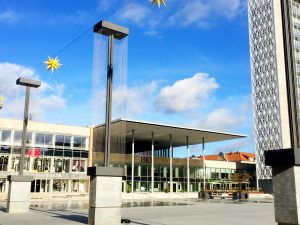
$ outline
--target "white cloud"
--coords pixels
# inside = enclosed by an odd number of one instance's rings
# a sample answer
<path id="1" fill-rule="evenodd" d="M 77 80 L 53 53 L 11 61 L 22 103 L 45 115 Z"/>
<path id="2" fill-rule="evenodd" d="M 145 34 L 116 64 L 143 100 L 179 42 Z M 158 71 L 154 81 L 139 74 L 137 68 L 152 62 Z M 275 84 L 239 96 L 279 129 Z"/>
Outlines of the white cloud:
<path id="1" fill-rule="evenodd" d="M 211 0 L 208 2 L 210 6 L 214 13 L 215 14 L 221 16 L 219 17 L 224 17 L 228 19 L 234 19 L 243 9 L 242 0 Z"/>
<path id="2" fill-rule="evenodd" d="M 0 22 L 9 23 L 11 24 L 12 23 L 18 22 L 19 20 L 19 15 L 13 11 L 9 10 L 5 10 L 7 11 L 0 12 Z"/>
<path id="3" fill-rule="evenodd" d="M 169 113 L 185 112 L 196 109 L 207 99 L 212 95 L 213 91 L 217 89 L 219 86 L 216 82 L 214 78 L 205 73 L 196 73 L 193 77 L 181 80 L 176 81 L 173 85 L 162 88 L 155 101 L 155 106 L 157 110 L 162 111 Z"/>
<path id="4" fill-rule="evenodd" d="M 231 132 L 234 130 L 246 130 L 250 128 L 252 123 L 252 108 L 251 95 L 244 96 L 236 96 L 227 98 L 222 100 L 221 106 L 215 106 L 214 104 L 215 109 L 214 109 L 209 112 L 205 114 L 199 114 L 197 119 L 194 119 L 190 124 L 191 126 L 196 127 L 207 129 L 227 131 Z"/>
<path id="5" fill-rule="evenodd" d="M 184 7 L 180 9 L 168 19 L 168 21 L 172 26 L 176 23 L 185 26 L 195 23 L 199 24 L 207 23 L 205 22 L 207 18 L 208 16 L 209 18 L 210 12 L 211 10 L 210 5 L 206 4 L 201 1 L 187 1 L 184 6 Z"/>
<path id="6" fill-rule="evenodd" d="M 117 1 L 118 0 L 99 0 L 97 3 L 97 9 L 100 11 L 105 11 L 111 8 Z"/>
<path id="7" fill-rule="evenodd" d="M 0 64 L 0 95 L 3 95 L 5 99 L 4 103 L 4 107 L 0 111 L 0 116 L 5 117 L 22 118 L 24 110 L 24 104 L 25 96 L 24 98 L 25 89 L 24 87 L 16 85 L 17 78 L 21 77 L 25 77 L 31 79 L 39 79 L 38 75 L 37 75 L 33 69 L 25 66 L 5 62 Z M 48 110 L 64 108 L 66 106 L 66 102 L 62 95 L 63 90 L 63 86 L 59 84 L 52 86 L 47 83 L 43 82 L 42 83 L 41 87 L 37 89 L 31 88 L 30 113 L 33 119 L 42 119 Z"/>
<path id="8" fill-rule="evenodd" d="M 142 25 L 146 22 L 145 21 L 149 16 L 151 12 L 151 10 L 141 4 L 140 4 L 132 2 L 129 3 L 117 11 L 114 16 L 118 21 L 126 21 L 135 23 L 137 25 Z"/>
<path id="9" fill-rule="evenodd" d="M 243 124 L 247 121 L 246 116 L 245 114 L 241 114 L 238 109 L 238 111 L 231 111 L 228 109 L 224 108 L 220 108 L 213 111 L 209 114 L 207 116 L 199 125 L 202 127 L 210 129 L 223 130 L 233 129 Z"/>

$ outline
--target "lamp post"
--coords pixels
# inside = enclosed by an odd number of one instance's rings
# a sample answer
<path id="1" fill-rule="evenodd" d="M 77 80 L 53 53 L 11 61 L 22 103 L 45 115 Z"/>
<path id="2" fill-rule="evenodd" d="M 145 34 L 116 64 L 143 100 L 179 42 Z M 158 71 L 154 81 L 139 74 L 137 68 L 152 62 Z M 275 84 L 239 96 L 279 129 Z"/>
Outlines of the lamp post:
<path id="1" fill-rule="evenodd" d="M 94 32 L 103 35 L 108 36 L 108 52 L 107 75 L 106 105 L 105 132 L 104 167 L 89 167 L 87 173 L 90 177 L 90 189 L 89 200 L 90 204 L 88 222 L 89 225 L 101 225 L 106 224 L 115 225 L 119 225 L 121 221 L 121 210 L 122 194 L 121 190 L 122 186 L 122 177 L 124 176 L 124 172 L 123 168 L 110 167 L 111 128 L 112 95 L 113 67 L 114 45 L 114 39 L 120 40 L 124 38 L 128 35 L 129 31 L 127 28 L 102 20 L 94 26 Z"/>
<path id="2" fill-rule="evenodd" d="M 106 102 L 106 107 L 105 130 L 105 142 L 104 165 L 105 167 L 109 167 L 110 163 L 110 154 L 111 132 L 111 125 L 112 91 L 113 68 L 114 46 L 114 39 L 120 40 L 128 36 L 129 31 L 128 28 L 123 27 L 103 20 L 102 20 L 94 26 L 94 32 L 107 36 L 108 36 L 108 54 L 107 75 L 107 79 Z"/>
<path id="3" fill-rule="evenodd" d="M 30 88 L 36 88 L 40 87 L 41 83 L 40 81 L 23 78 L 16 79 L 16 85 L 26 86 L 25 106 L 24 113 L 23 128 L 22 137 L 22 146 L 20 156 L 19 175 L 8 175 L 9 187 L 7 200 L 7 204 L 6 213 L 25 213 L 29 212 L 30 200 L 30 195 L 31 181 L 34 179 L 33 176 L 24 176 L 23 171 L 24 173 L 24 162 L 27 134 L 28 114 L 29 110 L 30 92 Z"/>
<path id="4" fill-rule="evenodd" d="M 22 138 L 22 143 L 20 156 L 19 173 L 20 176 L 23 176 L 24 172 L 24 161 L 26 144 L 27 132 L 28 118 L 29 110 L 30 92 L 30 88 L 36 88 L 40 87 L 41 83 L 41 81 L 33 80 L 19 77 L 16 81 L 17 86 L 18 85 L 25 86 L 26 88 L 25 102 L 24 115 L 23 125 Z"/>

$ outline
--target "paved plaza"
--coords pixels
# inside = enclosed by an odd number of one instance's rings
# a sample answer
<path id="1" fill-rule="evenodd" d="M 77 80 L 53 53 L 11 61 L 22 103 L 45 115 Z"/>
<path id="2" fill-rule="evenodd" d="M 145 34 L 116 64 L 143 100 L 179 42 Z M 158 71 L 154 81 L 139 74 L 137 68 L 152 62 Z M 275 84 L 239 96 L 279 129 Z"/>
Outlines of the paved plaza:
<path id="1" fill-rule="evenodd" d="M 243 201 L 221 200 L 211 200 L 206 202 L 196 199 L 189 200 L 166 200 L 127 202 L 123 203 L 122 213 L 124 218 L 131 220 L 131 224 L 148 225 L 193 225 L 197 224 L 208 225 L 275 225 L 274 218 L 274 208 L 272 200 L 255 200 Z M 5 202 L 1 202 L 0 221 L 0 225 L 30 225 L 34 224 L 53 225 L 72 225 L 87 224 L 88 218 L 87 219 L 88 205 L 87 201 L 74 201 L 66 200 L 60 201 L 33 203 L 29 214 L 5 214 Z"/>

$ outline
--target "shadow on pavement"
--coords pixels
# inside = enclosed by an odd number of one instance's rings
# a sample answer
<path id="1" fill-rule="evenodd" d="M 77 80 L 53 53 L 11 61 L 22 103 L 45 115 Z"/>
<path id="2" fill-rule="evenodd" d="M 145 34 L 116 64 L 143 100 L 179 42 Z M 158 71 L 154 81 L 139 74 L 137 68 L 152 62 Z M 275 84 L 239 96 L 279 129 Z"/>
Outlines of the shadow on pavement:
<path id="1" fill-rule="evenodd" d="M 61 218 L 67 220 L 81 223 L 86 224 L 88 223 L 88 216 L 84 215 L 77 215 L 81 213 L 71 214 L 64 214 L 56 212 L 44 210 L 42 210 L 35 208 L 29 208 L 32 210 L 45 213 L 50 214 L 57 218 Z M 67 211 L 65 211 L 63 212 L 69 213 L 71 213 Z"/>

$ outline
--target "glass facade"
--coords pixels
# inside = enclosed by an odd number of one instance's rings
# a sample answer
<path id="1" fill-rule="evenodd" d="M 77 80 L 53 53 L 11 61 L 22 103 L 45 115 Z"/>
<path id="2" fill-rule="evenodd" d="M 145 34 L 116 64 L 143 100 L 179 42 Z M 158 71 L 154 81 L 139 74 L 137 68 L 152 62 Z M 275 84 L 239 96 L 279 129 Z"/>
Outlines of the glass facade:
<path id="1" fill-rule="evenodd" d="M 111 161 L 112 159 L 111 166 L 124 168 L 125 172 L 125 177 L 123 177 L 123 192 L 131 192 L 133 187 L 133 192 L 151 192 L 151 157 L 135 155 L 134 174 L 134 182 L 132 185 L 132 169 L 131 154 L 121 158 L 126 158 L 125 163 L 118 163 L 117 160 L 119 158 L 118 154 L 112 154 Z M 253 179 L 252 181 L 242 182 L 241 189 L 248 190 L 251 188 L 255 188 L 255 164 L 251 164 L 247 169 L 236 169 L 222 168 L 206 167 L 205 172 L 205 190 L 220 191 L 238 190 L 240 182 L 234 179 L 234 174 L 249 174 Z M 155 157 L 154 162 L 154 192 L 170 192 L 170 168 L 169 163 L 170 159 L 165 157 Z M 187 158 L 177 158 L 173 160 L 173 177 L 172 182 L 173 188 L 173 192 L 188 192 Z M 202 160 L 190 158 L 190 182 L 189 192 L 197 192 L 203 190 L 204 184 L 204 174 Z"/>
<path id="2" fill-rule="evenodd" d="M 27 136 L 26 145 L 24 165 L 24 173 L 32 175 L 36 178 L 32 181 L 31 190 L 33 192 L 53 192 L 57 191 L 76 192 L 87 192 L 86 185 L 87 176 L 86 174 L 89 154 L 88 149 L 89 137 L 53 133 L 33 132 L 29 131 Z M 6 172 L 5 177 L 0 177 L 0 191 L 4 191 L 6 188 L 1 187 L 6 185 L 6 177 L 10 174 L 17 174 L 19 167 L 21 147 L 22 132 L 19 130 L 1 129 L 0 127 L 0 172 L 2 171 Z"/>

